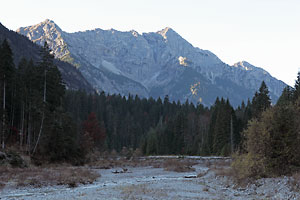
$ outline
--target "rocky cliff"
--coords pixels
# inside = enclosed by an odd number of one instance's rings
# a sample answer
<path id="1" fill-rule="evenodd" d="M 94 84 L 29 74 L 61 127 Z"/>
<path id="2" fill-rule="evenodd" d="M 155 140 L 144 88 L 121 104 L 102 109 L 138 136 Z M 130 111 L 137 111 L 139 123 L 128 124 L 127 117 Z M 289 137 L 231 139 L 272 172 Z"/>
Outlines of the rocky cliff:
<path id="1" fill-rule="evenodd" d="M 163 97 L 167 94 L 171 100 L 179 100 L 183 102 L 187 99 L 196 103 L 201 102 L 206 105 L 213 104 L 217 96 L 227 98 L 229 98 L 233 105 L 239 105 L 241 101 L 250 98 L 259 87 L 263 79 L 269 88 L 272 101 L 276 102 L 286 84 L 273 77 L 267 72 L 244 61 L 231 66 L 224 63 L 215 55 L 209 51 L 194 47 L 171 28 L 166 28 L 157 32 L 139 34 L 135 31 L 122 32 L 113 29 L 109 30 L 95 29 L 82 32 L 69 33 L 62 31 L 52 20 L 46 20 L 39 24 L 23 28 L 19 28 L 17 32 L 26 36 L 35 43 L 43 45 L 46 40 L 57 58 L 70 63 L 80 70 L 83 75 L 96 90 L 103 90 L 108 93 L 119 93 L 123 95 L 134 94 L 144 97 Z"/>

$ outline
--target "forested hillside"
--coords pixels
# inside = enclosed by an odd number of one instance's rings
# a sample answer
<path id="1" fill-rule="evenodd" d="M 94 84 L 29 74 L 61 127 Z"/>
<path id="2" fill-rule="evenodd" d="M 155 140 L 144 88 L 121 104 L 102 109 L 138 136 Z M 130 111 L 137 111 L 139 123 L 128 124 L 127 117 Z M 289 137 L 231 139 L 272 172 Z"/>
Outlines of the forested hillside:
<path id="1" fill-rule="evenodd" d="M 171 102 L 166 95 L 164 99 L 142 98 L 130 96 L 126 97 L 120 95 L 100 94 L 89 94 L 83 91 L 66 91 L 59 71 L 54 63 L 46 43 L 40 54 L 41 59 L 36 65 L 31 61 L 23 59 L 19 62 L 18 66 L 14 66 L 13 55 L 8 43 L 5 39 L 0 48 L 1 90 L 1 143 L 2 149 L 14 146 L 37 160 L 45 160 L 53 162 L 62 161 L 71 161 L 75 163 L 83 163 L 87 154 L 94 151 L 120 151 L 125 148 L 130 152 L 139 149 L 146 155 L 171 154 L 206 155 L 229 155 L 242 147 L 240 142 L 244 139 L 241 133 L 250 118 L 260 116 L 260 113 L 271 106 L 268 89 L 264 82 L 251 101 L 249 100 L 246 106 L 244 102 L 235 110 L 231 105 L 228 99 L 217 98 L 214 105 L 208 108 L 200 104 L 195 105 L 187 101 L 183 104 L 179 102 Z"/>

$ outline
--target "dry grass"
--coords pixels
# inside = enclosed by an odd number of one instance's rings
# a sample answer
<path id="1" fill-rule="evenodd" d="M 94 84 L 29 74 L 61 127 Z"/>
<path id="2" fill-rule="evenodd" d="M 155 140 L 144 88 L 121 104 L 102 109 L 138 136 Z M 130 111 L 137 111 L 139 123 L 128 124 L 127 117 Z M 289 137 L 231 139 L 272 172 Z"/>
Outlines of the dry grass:
<path id="1" fill-rule="evenodd" d="M 218 159 L 214 160 L 205 160 L 203 164 L 205 164 L 203 165 L 211 169 L 215 169 L 227 167 L 230 167 L 232 162 L 230 161 L 232 160 L 226 159 Z"/>
<path id="2" fill-rule="evenodd" d="M 119 157 L 111 159 L 107 158 L 103 158 L 89 164 L 90 167 L 96 169 L 109 169 L 117 167 L 140 167 L 151 166 L 154 168 L 163 168 L 168 171 L 183 172 L 195 171 L 195 169 L 191 167 L 196 164 L 197 164 L 197 162 L 185 159 L 177 159 L 169 158 L 165 159 L 165 158 L 160 159 L 150 158 L 138 158 L 140 157 L 128 159 L 125 157 Z"/>
<path id="3" fill-rule="evenodd" d="M 214 161 L 214 165 L 221 167 L 230 167 L 232 162 L 231 160 L 227 159 L 218 159 Z"/>
<path id="4" fill-rule="evenodd" d="M 163 168 L 167 171 L 184 172 L 190 172 L 195 170 L 192 166 L 200 163 L 199 161 L 190 159 L 178 158 L 158 158 L 136 157 L 132 157 L 130 160 L 125 157 L 118 157 L 114 158 L 102 157 L 96 161 L 89 163 L 89 167 L 96 169 L 109 169 L 117 167 L 140 167 L 151 166 L 154 168 Z M 218 171 L 224 168 L 229 168 L 231 164 L 230 160 L 217 159 L 215 160 L 206 160 L 202 161 L 203 165 L 211 169 Z"/>
<path id="5" fill-rule="evenodd" d="M 168 196 L 167 191 L 166 191 L 162 189 L 155 189 L 149 188 L 147 184 L 141 184 L 137 185 L 123 186 L 119 189 L 121 189 L 123 197 L 123 199 L 130 199 L 134 200 L 139 199 L 144 199 L 143 196 L 145 195 L 149 196 L 150 195 L 152 199 L 163 199 L 167 197 Z"/>
<path id="6" fill-rule="evenodd" d="M 116 158 L 102 158 L 97 161 L 91 162 L 88 164 L 91 168 L 98 169 L 109 169 L 117 167 L 141 167 L 152 166 L 155 168 L 162 168 L 165 161 L 164 159 L 153 159 L 134 157 L 128 159 L 125 157 L 118 157 Z"/>
<path id="7" fill-rule="evenodd" d="M 296 172 L 298 173 L 295 173 L 290 177 L 289 182 L 288 182 L 291 189 L 291 191 L 300 192 L 300 172 Z"/>
<path id="8" fill-rule="evenodd" d="M 203 171 L 197 174 L 197 178 L 200 178 L 204 176 L 208 173 L 209 169 L 208 171 Z"/>
<path id="9" fill-rule="evenodd" d="M 161 161 L 153 161 L 152 163 L 151 161 L 151 166 L 154 168 L 163 168 L 163 162 Z"/>
<path id="10" fill-rule="evenodd" d="M 229 177 L 234 177 L 234 170 L 233 172 L 232 168 L 228 167 L 221 167 L 219 168 L 213 169 L 213 172 L 214 170 L 216 176 Z"/>
<path id="11" fill-rule="evenodd" d="M 109 169 L 117 167 L 140 167 L 151 166 L 154 168 L 163 168 L 167 171 L 184 172 L 196 171 L 195 170 L 192 166 L 198 164 L 199 164 L 199 162 L 194 160 L 185 159 L 171 158 L 161 158 L 133 157 L 130 159 L 125 158 L 127 157 L 107 158 L 103 158 L 102 156 L 102 158 L 96 161 L 89 163 L 89 167 L 96 169 Z"/>
<path id="12" fill-rule="evenodd" d="M 100 169 L 109 169 L 117 167 L 136 167 L 147 166 L 151 166 L 151 165 L 148 161 L 144 160 L 142 161 L 138 159 L 133 158 L 131 159 L 127 159 L 124 157 L 120 157 L 116 159 L 107 159 L 109 158 L 103 159 L 99 159 L 98 161 L 90 162 L 89 165 L 91 168 Z"/>
<path id="13" fill-rule="evenodd" d="M 85 168 L 71 167 L 60 167 L 40 168 L 36 167 L 21 169 L 17 168 L 0 167 L 0 185 L 4 185 L 10 182 L 12 183 L 16 183 L 16 186 L 22 187 L 27 186 L 39 187 L 51 185 L 67 185 L 70 187 L 75 187 L 79 184 L 86 184 L 94 182 L 100 175 L 90 170 Z"/>
<path id="14" fill-rule="evenodd" d="M 214 171 L 216 177 L 226 177 L 228 178 L 227 181 L 232 180 L 236 187 L 244 188 L 248 186 L 250 184 L 252 184 L 255 179 L 249 178 L 243 178 L 241 179 L 235 168 L 233 168 L 230 166 L 223 166 L 225 167 L 219 166 L 215 166 L 215 165 L 210 169 L 213 171 Z"/>
<path id="15" fill-rule="evenodd" d="M 204 160 L 203 166 L 204 165 L 206 167 L 210 168 L 212 166 L 212 162 L 209 160 Z"/>
<path id="16" fill-rule="evenodd" d="M 192 166 L 196 164 L 196 163 L 189 160 L 185 160 L 171 159 L 167 159 L 163 164 L 164 170 L 168 171 L 183 172 L 188 172 L 195 171 L 195 170 Z"/>
<path id="17" fill-rule="evenodd" d="M 231 166 L 231 160 L 219 159 L 215 159 L 217 160 L 206 160 L 204 163 L 205 166 L 209 168 L 209 170 L 212 170 L 215 174 L 215 176 L 219 176 L 233 178 L 235 177 L 235 173 Z M 198 176 L 200 177 L 205 175 L 205 172 L 204 174 L 200 173 Z"/>

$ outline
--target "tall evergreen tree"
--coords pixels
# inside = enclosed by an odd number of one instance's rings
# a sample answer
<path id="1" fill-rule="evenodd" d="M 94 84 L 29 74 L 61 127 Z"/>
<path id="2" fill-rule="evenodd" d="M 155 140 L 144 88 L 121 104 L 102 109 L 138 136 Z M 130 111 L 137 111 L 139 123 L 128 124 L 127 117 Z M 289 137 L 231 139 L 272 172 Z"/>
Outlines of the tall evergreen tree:
<path id="1" fill-rule="evenodd" d="M 269 95 L 269 91 L 264 81 L 261 84 L 261 85 L 258 92 L 256 92 L 252 100 L 252 107 L 253 117 L 260 117 L 261 113 L 268 108 L 270 108 L 271 104 L 271 100 Z"/>
<path id="2" fill-rule="evenodd" d="M 0 50 L 0 78 L 1 84 L 2 104 L 2 111 L 1 109 L 2 115 L 2 127 L 1 145 L 3 150 L 5 147 L 5 136 L 7 129 L 7 117 L 6 119 L 7 113 L 7 106 L 8 100 L 7 102 L 8 93 L 11 88 L 15 69 L 13 60 L 13 56 L 12 51 L 9 45 L 7 40 L 5 39 L 2 44 Z M 8 102 L 11 103 L 13 102 Z"/>
<path id="3" fill-rule="evenodd" d="M 61 75 L 55 64 L 54 66 L 54 58 L 46 42 L 45 43 L 43 48 L 41 51 L 41 56 L 42 60 L 39 64 L 39 69 L 41 73 L 42 71 L 43 76 L 40 80 L 41 85 L 43 85 L 42 89 L 43 99 L 43 105 L 40 111 L 41 113 L 41 117 L 40 128 L 38 132 L 38 136 L 33 150 L 33 155 L 36 151 L 41 137 L 44 130 L 47 135 L 52 133 L 46 130 L 51 130 L 50 126 L 47 129 L 43 126 L 47 125 L 51 126 L 51 121 L 56 122 L 54 121 L 58 121 L 58 125 L 62 123 L 62 118 L 55 118 L 57 112 L 62 114 L 62 108 L 58 108 L 62 105 L 62 98 L 65 92 L 65 87 L 62 81 Z M 45 124 L 45 119 L 47 121 Z M 47 138 L 49 136 L 44 136 Z"/>
<path id="4" fill-rule="evenodd" d="M 294 100 L 296 101 L 300 96 L 300 72 L 298 72 L 297 79 L 296 78 L 294 89 L 295 89 L 294 92 Z"/>
<path id="5" fill-rule="evenodd" d="M 294 89 L 289 86 L 286 86 L 283 91 L 276 104 L 278 106 L 284 106 L 289 104 L 295 100 L 294 98 L 294 94 L 297 94 L 295 93 L 297 92 L 292 90 Z"/>

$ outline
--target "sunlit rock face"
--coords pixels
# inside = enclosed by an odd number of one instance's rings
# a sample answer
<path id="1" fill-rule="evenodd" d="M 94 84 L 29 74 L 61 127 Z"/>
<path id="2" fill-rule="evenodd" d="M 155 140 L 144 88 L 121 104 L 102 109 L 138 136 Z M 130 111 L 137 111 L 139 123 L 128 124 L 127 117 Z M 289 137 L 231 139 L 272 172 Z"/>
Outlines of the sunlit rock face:
<path id="1" fill-rule="evenodd" d="M 196 104 L 200 102 L 206 105 L 212 105 L 217 97 L 229 98 L 233 105 L 237 105 L 251 97 L 259 87 L 263 79 L 269 88 L 273 103 L 277 100 L 281 92 L 286 85 L 282 82 L 272 77 L 269 73 L 246 62 L 240 62 L 232 66 L 225 64 L 215 55 L 212 52 L 194 47 L 171 28 L 166 28 L 160 31 L 140 34 L 134 30 L 126 32 L 123 32 L 112 29 L 108 30 L 97 29 L 81 32 L 69 33 L 62 31 L 52 20 L 46 20 L 39 24 L 19 29 L 16 31 L 42 46 L 46 40 L 56 57 L 73 65 L 78 68 L 95 89 L 109 93 L 119 93 L 123 95 L 134 94 L 144 97 L 163 97 L 168 94 L 170 100 L 185 102 L 188 99 Z"/>

